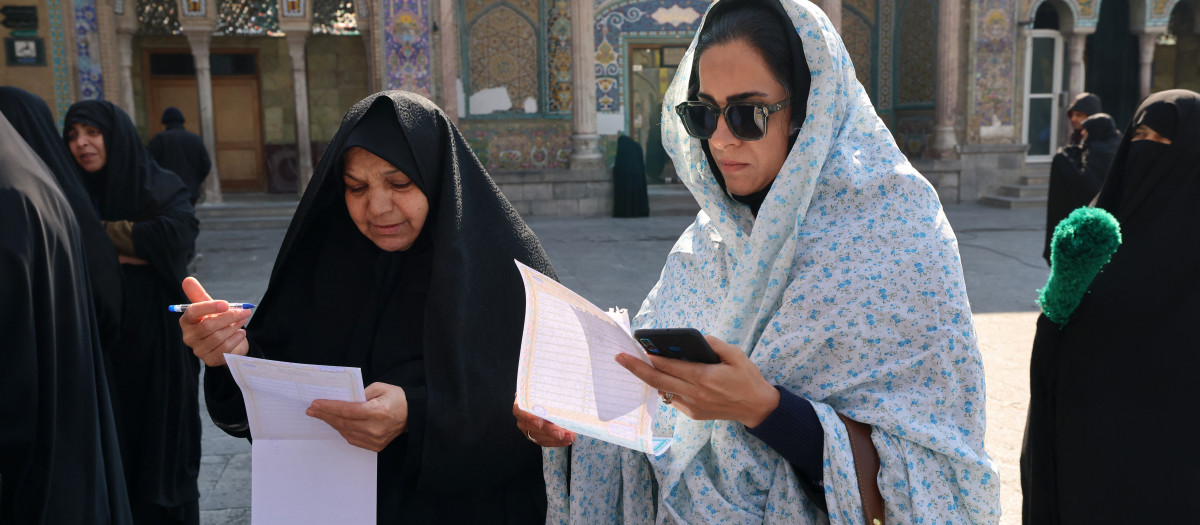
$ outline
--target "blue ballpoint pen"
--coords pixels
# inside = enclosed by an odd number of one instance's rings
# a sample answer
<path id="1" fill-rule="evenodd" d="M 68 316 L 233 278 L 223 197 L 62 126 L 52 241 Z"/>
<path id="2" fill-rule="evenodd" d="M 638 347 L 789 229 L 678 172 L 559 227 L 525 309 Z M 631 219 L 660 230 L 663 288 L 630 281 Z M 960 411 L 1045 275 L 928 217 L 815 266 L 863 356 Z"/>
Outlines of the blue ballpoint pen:
<path id="1" fill-rule="evenodd" d="M 253 309 L 257 306 L 251 303 L 227 303 L 231 310 Z M 190 304 L 179 304 L 177 305 L 171 305 L 167 307 L 170 312 L 175 312 L 180 313 L 186 311 Z"/>

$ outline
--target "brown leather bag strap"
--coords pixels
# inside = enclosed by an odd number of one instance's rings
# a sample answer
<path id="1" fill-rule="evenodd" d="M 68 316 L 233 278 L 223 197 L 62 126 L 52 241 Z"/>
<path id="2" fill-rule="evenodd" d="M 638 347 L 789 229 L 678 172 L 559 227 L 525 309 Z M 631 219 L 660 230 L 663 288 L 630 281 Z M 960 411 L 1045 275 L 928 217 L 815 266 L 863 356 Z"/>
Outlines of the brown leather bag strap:
<path id="1" fill-rule="evenodd" d="M 866 525 L 885 525 L 885 508 L 882 496 L 877 484 L 877 476 L 880 465 L 878 454 L 871 440 L 872 426 L 852 420 L 843 415 L 838 414 L 847 431 L 854 459 L 856 476 L 861 496 L 864 516 Z"/>

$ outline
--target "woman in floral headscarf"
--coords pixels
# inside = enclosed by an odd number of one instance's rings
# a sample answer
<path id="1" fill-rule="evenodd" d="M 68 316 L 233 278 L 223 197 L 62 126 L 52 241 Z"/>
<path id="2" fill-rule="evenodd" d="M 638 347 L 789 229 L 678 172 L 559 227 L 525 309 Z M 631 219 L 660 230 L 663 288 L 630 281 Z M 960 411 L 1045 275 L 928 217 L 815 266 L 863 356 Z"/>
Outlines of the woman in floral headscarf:
<path id="1" fill-rule="evenodd" d="M 954 236 L 932 188 L 903 156 L 857 80 L 847 51 L 826 16 L 812 3 L 794 0 L 722 0 L 711 7 L 667 94 L 663 119 L 663 143 L 702 210 L 677 242 L 633 325 L 640 328 L 694 327 L 705 333 L 723 363 L 707 365 L 651 357 L 654 369 L 624 355 L 618 361 L 664 395 L 657 432 L 675 435 L 670 450 L 654 457 L 570 433 L 516 410 L 519 427 L 545 447 L 544 451 L 550 522 L 821 522 L 997 522 L 1000 479 L 984 448 L 983 373 Z"/>

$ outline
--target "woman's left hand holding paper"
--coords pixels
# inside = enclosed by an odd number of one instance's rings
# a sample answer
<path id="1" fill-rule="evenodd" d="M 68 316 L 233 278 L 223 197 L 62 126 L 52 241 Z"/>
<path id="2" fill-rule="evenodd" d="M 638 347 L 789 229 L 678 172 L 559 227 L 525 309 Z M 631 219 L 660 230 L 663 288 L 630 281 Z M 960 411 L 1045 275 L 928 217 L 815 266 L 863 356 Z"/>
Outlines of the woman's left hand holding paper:
<path id="1" fill-rule="evenodd" d="M 405 391 L 401 387 L 379 382 L 375 382 L 365 388 L 366 402 L 356 402 L 325 400 L 314 400 L 305 414 L 323 420 L 340 433 L 349 444 L 379 453 L 398 436 L 407 431 L 408 409 L 408 401 Z"/>

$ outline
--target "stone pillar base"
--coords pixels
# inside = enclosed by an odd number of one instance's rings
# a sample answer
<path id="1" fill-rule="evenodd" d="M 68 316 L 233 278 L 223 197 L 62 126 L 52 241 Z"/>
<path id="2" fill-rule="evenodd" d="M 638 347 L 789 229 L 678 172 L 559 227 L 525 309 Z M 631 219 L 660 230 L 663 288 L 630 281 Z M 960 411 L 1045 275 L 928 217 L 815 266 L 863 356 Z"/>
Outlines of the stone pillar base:
<path id="1" fill-rule="evenodd" d="M 604 157 L 599 151 L 599 134 L 577 134 L 571 136 L 572 150 L 569 161 L 571 170 L 582 170 L 605 169 Z"/>
<path id="2" fill-rule="evenodd" d="M 956 149 L 957 143 L 956 130 L 953 125 L 938 125 L 934 127 L 934 138 L 933 149 L 937 158 L 947 158 L 956 156 Z"/>

